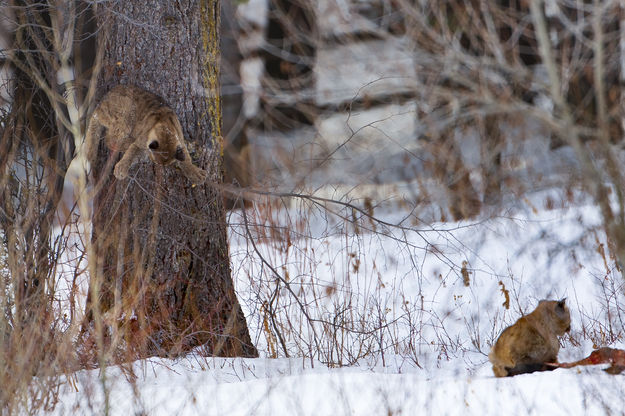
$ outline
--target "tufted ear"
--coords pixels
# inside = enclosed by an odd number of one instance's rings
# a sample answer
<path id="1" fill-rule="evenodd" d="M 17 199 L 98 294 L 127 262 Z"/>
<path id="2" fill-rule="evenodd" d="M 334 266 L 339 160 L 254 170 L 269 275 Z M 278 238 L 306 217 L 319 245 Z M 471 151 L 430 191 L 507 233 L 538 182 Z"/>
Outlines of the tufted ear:
<path id="1" fill-rule="evenodd" d="M 561 309 L 565 309 L 564 308 L 566 305 L 566 298 L 561 299 L 563 300 L 558 301 L 557 307 Z"/>
<path id="2" fill-rule="evenodd" d="M 178 146 L 176 150 L 175 157 L 176 160 L 180 161 L 184 161 L 185 159 L 185 155 L 183 150 L 181 146 Z"/>

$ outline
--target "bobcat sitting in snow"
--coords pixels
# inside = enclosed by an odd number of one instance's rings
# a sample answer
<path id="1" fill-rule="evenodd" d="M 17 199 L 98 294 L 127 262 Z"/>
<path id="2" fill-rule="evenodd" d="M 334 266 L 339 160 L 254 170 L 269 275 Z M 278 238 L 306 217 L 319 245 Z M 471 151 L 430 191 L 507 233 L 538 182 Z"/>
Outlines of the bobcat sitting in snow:
<path id="1" fill-rule="evenodd" d="M 565 303 L 566 298 L 559 301 L 541 301 L 535 310 L 529 314 L 522 317 L 502 332 L 492 349 L 489 356 L 495 376 L 502 377 L 537 371 L 545 371 L 555 369 L 548 364 L 557 362 L 557 357 L 560 346 L 557 338 L 570 330 L 570 312 Z"/>

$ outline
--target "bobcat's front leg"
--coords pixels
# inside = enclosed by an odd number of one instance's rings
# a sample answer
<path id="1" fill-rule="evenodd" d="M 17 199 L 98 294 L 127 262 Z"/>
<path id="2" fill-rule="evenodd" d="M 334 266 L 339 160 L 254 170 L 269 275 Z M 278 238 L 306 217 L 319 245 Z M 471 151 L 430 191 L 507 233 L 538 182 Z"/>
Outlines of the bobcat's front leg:
<path id="1" fill-rule="evenodd" d="M 133 142 L 126 151 L 123 156 L 120 160 L 115 166 L 114 171 L 114 175 L 118 180 L 125 179 L 128 175 L 129 169 L 140 154 L 144 150 Z"/>

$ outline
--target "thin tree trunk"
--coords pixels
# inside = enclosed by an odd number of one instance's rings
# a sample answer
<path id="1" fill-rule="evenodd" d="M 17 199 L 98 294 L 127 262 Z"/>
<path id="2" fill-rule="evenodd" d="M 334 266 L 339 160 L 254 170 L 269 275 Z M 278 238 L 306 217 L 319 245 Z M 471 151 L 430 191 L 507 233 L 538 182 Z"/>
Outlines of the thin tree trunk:
<path id="1" fill-rule="evenodd" d="M 229 266 L 225 213 L 221 197 L 209 184 L 222 181 L 220 131 L 221 117 L 218 87 L 219 29 L 219 1 L 132 1 L 116 2 L 114 11 L 98 11 L 99 28 L 106 33 L 100 96 L 117 84 L 134 84 L 163 97 L 180 118 L 188 148 L 195 164 L 209 171 L 208 185 L 193 186 L 176 168 L 157 166 L 147 161 L 136 163 L 126 180 L 115 180 L 111 168 L 120 157 L 100 146 L 97 163 L 92 168 L 97 193 L 94 200 L 92 240 L 96 255 L 96 280 L 89 295 L 88 309 L 99 292 L 99 308 L 87 310 L 90 316 L 99 309 L 106 324 L 121 331 L 126 341 L 126 351 L 141 356 L 178 354 L 202 344 L 205 354 L 232 356 L 256 356 L 257 352 L 251 341 L 244 316 L 235 294 Z"/>

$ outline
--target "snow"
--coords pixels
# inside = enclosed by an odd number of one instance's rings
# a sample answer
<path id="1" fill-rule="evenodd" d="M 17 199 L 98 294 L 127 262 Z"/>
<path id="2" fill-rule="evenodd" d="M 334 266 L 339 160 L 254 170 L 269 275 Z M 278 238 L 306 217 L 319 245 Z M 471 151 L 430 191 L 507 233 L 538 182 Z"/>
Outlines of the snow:
<path id="1" fill-rule="evenodd" d="M 261 226 L 250 227 L 258 252 L 251 247 L 241 212 L 230 215 L 230 246 L 233 276 L 252 337 L 262 356 L 256 359 L 209 358 L 192 355 L 175 360 L 153 359 L 131 363 L 132 371 L 120 367 L 76 372 L 61 388 L 61 400 L 52 414 L 100 414 L 106 409 L 104 395 L 107 390 L 110 415 L 275 415 L 550 414 L 622 414 L 625 377 L 600 371 L 607 365 L 581 367 L 495 379 L 487 359 L 488 350 L 502 329 L 536 306 L 540 299 L 566 297 L 572 314 L 572 331 L 561 340 L 560 362 L 584 358 L 597 346 L 623 347 L 622 307 L 623 279 L 610 257 L 597 209 L 579 196 L 565 198 L 556 192 L 542 192 L 521 201 L 505 215 L 471 223 L 422 225 L 401 208 L 375 211 L 376 218 L 405 227 L 385 227 L 363 219 L 358 229 L 319 210 L 303 207 L 249 211 L 249 221 L 283 227 L 280 238 L 267 239 Z M 278 286 L 274 307 L 290 359 L 263 328 L 263 303 Z M 321 339 L 338 317 L 352 330 L 335 333 L 344 337 L 343 350 L 322 342 L 311 358 L 305 347 Z M 259 258 L 261 254 L 284 279 L 281 283 Z M 510 309 L 505 309 L 502 284 L 509 293 Z M 469 284 L 465 287 L 462 264 L 468 272 Z M 556 208 L 552 201 L 568 201 Z M 269 358 L 274 347 L 279 358 Z M 315 321 L 307 322 L 302 309 Z"/>
<path id="2" fill-rule="evenodd" d="M 189 415 L 311 415 L 472 414 L 479 415 L 500 413 L 541 415 L 606 414 L 606 409 L 622 410 L 623 377 L 609 375 L 599 370 L 599 366 L 569 370 L 559 369 L 549 373 L 535 373 L 497 380 L 485 371 L 475 376 L 454 376 L 413 372 L 405 374 L 355 368 L 328 369 L 324 368 L 302 368 L 300 359 L 262 359 L 211 359 L 203 370 L 185 360 L 177 362 L 160 360 L 134 365 L 144 367 L 137 385 L 139 398 L 134 394 L 130 384 L 115 369 L 109 370 L 112 380 L 110 398 L 111 405 L 110 414 Z M 94 414 L 103 408 L 101 391 L 96 384 L 96 374 L 81 373 L 78 377 L 79 384 L 94 390 L 89 404 L 83 392 L 66 392 L 56 414 Z"/>

